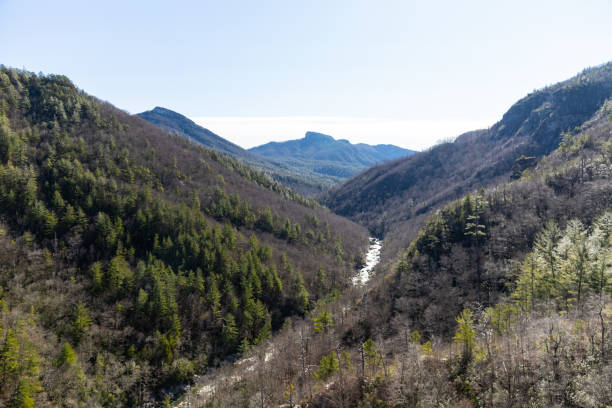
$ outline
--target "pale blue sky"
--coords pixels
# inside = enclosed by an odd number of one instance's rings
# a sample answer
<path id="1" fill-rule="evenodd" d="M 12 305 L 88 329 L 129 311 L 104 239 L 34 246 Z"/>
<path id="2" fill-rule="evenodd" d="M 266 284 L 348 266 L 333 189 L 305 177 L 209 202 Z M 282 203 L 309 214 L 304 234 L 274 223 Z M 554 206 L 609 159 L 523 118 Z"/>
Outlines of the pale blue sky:
<path id="1" fill-rule="evenodd" d="M 62 1 L 0 0 L 0 63 L 37 72 L 66 74 L 82 89 L 134 114 L 161 105 L 185 114 L 240 145 L 251 146 L 271 139 L 278 140 L 301 137 L 306 130 L 327 131 L 334 136 L 372 143 L 392 143 L 420 149 L 441 138 L 451 137 L 474 126 L 487 126 L 498 120 L 511 104 L 530 91 L 572 76 L 583 68 L 612 60 L 612 1 L 419 1 L 264 1 Z"/>

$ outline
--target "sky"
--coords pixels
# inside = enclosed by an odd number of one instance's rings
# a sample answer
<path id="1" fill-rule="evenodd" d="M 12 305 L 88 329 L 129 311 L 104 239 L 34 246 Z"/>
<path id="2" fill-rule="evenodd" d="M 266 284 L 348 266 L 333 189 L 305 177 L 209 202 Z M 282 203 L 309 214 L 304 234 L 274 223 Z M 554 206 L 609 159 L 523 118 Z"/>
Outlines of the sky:
<path id="1" fill-rule="evenodd" d="M 176 111 L 245 148 L 275 140 L 297 139 L 309 129 L 352 141 L 374 144 L 388 143 L 419 150 L 468 130 L 492 126 L 515 101 L 536 89 L 569 78 L 585 68 L 612 60 L 612 1 L 484 1 L 286 0 L 150 1 L 107 0 L 103 2 L 0 0 L 0 64 L 38 72 L 68 75 L 79 88 L 133 114 L 160 106 Z"/>

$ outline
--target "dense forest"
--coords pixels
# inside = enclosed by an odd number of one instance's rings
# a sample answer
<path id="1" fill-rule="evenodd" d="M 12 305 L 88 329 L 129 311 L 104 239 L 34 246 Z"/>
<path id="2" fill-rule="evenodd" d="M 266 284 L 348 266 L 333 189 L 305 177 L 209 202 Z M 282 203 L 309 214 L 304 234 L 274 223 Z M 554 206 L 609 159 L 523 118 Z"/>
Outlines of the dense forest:
<path id="1" fill-rule="evenodd" d="M 291 318 L 305 315 L 318 301 L 347 287 L 368 241 L 366 231 L 243 164 L 150 125 L 80 91 L 64 76 L 38 74 L 0 67 L 0 241 L 0 405 L 15 407 L 46 406 L 137 406 L 163 397 L 167 392 L 228 357 L 241 355 L 270 336 Z"/>

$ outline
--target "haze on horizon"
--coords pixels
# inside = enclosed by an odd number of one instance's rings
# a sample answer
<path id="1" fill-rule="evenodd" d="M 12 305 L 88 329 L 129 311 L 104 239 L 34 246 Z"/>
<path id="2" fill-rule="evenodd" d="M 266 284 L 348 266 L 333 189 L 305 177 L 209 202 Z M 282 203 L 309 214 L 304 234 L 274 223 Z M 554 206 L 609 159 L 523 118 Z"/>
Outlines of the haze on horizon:
<path id="1" fill-rule="evenodd" d="M 410 120 L 360 117 L 304 116 L 250 117 L 221 116 L 217 117 L 191 117 L 194 122 L 247 149 L 274 141 L 279 142 L 303 138 L 307 130 L 329 135 L 337 139 L 345 139 L 354 144 L 363 143 L 372 145 L 383 144 L 391 144 L 413 150 L 421 151 L 440 141 L 445 141 L 468 131 L 486 128 L 493 124 L 495 120 Z"/>
<path id="2" fill-rule="evenodd" d="M 568 78 L 584 69 L 612 59 L 610 50 L 612 2 L 601 0 L 578 4 L 571 1 L 517 1 L 501 5 L 485 1 L 418 3 L 402 1 L 315 1 L 304 3 L 276 1 L 243 1 L 123 2 L 114 0 L 96 4 L 65 0 L 54 2 L 5 0 L 0 3 L 0 63 L 33 71 L 68 75 L 78 87 L 133 114 L 161 106 L 180 112 L 244 148 L 272 141 L 301 138 L 309 130 L 330 134 L 336 138 L 372 144 L 389 143 L 418 150 L 466 131 L 493 125 L 512 104 L 531 91 Z"/>

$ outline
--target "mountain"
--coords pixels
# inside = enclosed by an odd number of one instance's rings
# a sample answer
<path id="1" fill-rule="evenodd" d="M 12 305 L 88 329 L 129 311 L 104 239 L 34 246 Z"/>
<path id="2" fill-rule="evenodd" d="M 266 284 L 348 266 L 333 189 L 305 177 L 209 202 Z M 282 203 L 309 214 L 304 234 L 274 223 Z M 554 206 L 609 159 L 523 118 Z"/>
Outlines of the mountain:
<path id="1" fill-rule="evenodd" d="M 170 391 L 227 358 L 237 358 L 326 299 L 349 287 L 367 242 L 367 231 L 238 161 L 163 130 L 84 93 L 65 76 L 36 74 L 0 66 L 0 406 L 143 406 L 158 403 Z"/>
<path id="2" fill-rule="evenodd" d="M 271 142 L 248 150 L 250 152 L 278 163 L 285 164 L 326 176 L 333 180 L 340 181 L 356 174 L 374 164 L 414 154 L 416 152 L 391 145 L 382 145 L 352 144 L 346 140 L 336 140 L 330 136 L 314 132 L 307 132 L 303 139 L 293 140 L 282 142 Z"/>
<path id="3" fill-rule="evenodd" d="M 612 94 L 612 62 L 604 65 L 586 70 L 573 78 L 531 93 L 513 105 L 494 126 L 488 129 L 478 130 L 461 135 L 454 142 L 444 143 L 408 157 L 377 165 L 332 189 L 324 201 L 334 212 L 348 217 L 365 225 L 375 234 L 384 235 L 392 231 L 406 235 L 400 241 L 411 240 L 426 216 L 441 205 L 474 189 L 488 186 L 520 176 L 521 172 L 536 165 L 540 158 L 557 148 L 566 133 L 581 125 L 593 115 Z M 410 219 L 414 220 L 407 224 L 401 224 Z"/>
<path id="4" fill-rule="evenodd" d="M 183 115 L 162 107 L 156 107 L 152 110 L 140 113 L 136 115 L 164 130 L 180 135 L 206 147 L 230 156 L 262 171 L 274 179 L 307 196 L 315 196 L 337 183 L 376 163 L 404 156 L 415 152 L 390 145 L 369 146 L 365 144 L 352 145 L 346 140 L 335 141 L 332 137 L 308 131 L 305 138 L 301 140 L 278 143 L 273 142 L 262 146 L 246 150 L 230 142 L 207 129 L 198 125 Z"/>
<path id="5" fill-rule="evenodd" d="M 612 311 L 612 101 L 610 97 L 582 124 L 564 133 L 561 144 L 541 156 L 526 169 L 501 182 L 460 196 L 427 217 L 413 239 L 400 241 L 401 253 L 393 262 L 378 266 L 378 274 L 363 291 L 346 291 L 343 297 L 321 304 L 312 313 L 312 319 L 298 324 L 264 348 L 257 349 L 249 359 L 210 374 L 194 394 L 195 404 L 239 405 L 244 397 L 235 392 L 238 387 L 262 405 L 277 406 L 283 404 L 319 407 L 423 407 L 446 406 L 471 407 L 577 406 L 592 407 L 611 405 Z M 568 98 L 557 103 L 557 111 L 583 112 L 583 106 Z M 384 245 L 399 237 L 390 233 Z"/>

